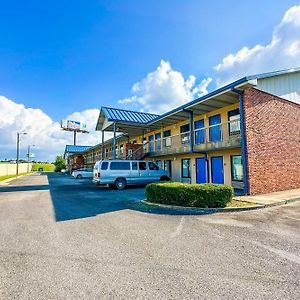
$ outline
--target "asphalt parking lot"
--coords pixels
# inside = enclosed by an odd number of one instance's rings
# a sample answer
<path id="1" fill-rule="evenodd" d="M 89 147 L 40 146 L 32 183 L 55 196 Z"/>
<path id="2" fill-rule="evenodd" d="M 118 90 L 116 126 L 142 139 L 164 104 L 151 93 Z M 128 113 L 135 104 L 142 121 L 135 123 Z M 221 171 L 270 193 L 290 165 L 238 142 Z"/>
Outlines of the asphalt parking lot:
<path id="1" fill-rule="evenodd" d="M 283 206 L 248 212 L 191 216 L 172 215 L 165 211 L 154 210 L 149 212 L 138 202 L 144 197 L 144 189 L 140 187 L 132 187 L 122 191 L 117 191 L 95 186 L 88 180 L 76 180 L 64 174 L 45 173 L 25 176 L 12 182 L 8 185 L 0 187 L 0 299 L 284 299 L 299 299 L 300 295 L 300 203 L 296 202 Z"/>

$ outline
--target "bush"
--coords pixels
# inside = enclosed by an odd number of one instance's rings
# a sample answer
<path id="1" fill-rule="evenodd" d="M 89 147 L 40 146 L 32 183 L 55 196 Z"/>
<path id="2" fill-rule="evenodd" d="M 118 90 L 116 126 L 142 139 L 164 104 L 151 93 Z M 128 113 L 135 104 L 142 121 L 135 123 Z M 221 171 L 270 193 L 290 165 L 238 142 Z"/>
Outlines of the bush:
<path id="1" fill-rule="evenodd" d="M 55 172 L 60 172 L 61 170 L 66 168 L 65 161 L 63 157 L 61 156 L 56 156 L 56 159 L 54 163 L 55 167 Z"/>
<path id="2" fill-rule="evenodd" d="M 146 190 L 147 201 L 155 203 L 159 203 L 164 204 L 191 207 L 199 207 L 208 208 L 225 207 L 227 203 L 231 201 L 233 196 L 233 188 L 230 186 L 222 184 L 188 184 L 173 182 L 159 182 L 153 183 L 147 185 L 145 190 Z"/>

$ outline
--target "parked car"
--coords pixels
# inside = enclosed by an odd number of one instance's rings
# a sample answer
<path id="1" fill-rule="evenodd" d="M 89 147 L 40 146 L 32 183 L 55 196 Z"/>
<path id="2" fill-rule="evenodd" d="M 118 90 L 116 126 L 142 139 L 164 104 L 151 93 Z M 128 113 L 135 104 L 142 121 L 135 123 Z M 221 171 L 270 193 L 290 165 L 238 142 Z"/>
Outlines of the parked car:
<path id="1" fill-rule="evenodd" d="M 155 162 L 149 161 L 127 160 L 103 160 L 95 163 L 93 173 L 93 183 L 98 184 L 104 185 L 108 184 L 120 190 L 124 189 L 128 185 L 132 185 L 145 184 L 153 182 L 162 181 L 170 181 L 169 172 L 159 168 Z"/>
<path id="2" fill-rule="evenodd" d="M 72 172 L 72 176 L 78 179 L 85 178 L 92 178 L 93 176 L 93 169 L 83 168 L 84 169 L 79 169 L 75 170 Z"/>

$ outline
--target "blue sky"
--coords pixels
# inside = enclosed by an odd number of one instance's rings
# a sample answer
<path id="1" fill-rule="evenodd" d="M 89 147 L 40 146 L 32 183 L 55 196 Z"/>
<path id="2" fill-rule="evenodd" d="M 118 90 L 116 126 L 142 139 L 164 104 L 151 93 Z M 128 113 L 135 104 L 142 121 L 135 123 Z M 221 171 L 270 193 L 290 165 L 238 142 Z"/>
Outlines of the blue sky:
<path id="1" fill-rule="evenodd" d="M 25 155 L 27 144 L 35 144 L 36 160 L 53 160 L 55 155 L 63 153 L 65 145 L 72 143 L 72 135 L 60 130 L 59 120 L 66 118 L 87 122 L 92 132 L 88 135 L 78 135 L 78 144 L 93 145 L 101 141 L 101 134 L 94 130 L 100 106 L 110 106 L 159 113 L 165 112 L 204 94 L 224 84 L 246 75 L 300 66 L 300 2 L 288 0 L 216 1 L 187 0 L 143 1 L 130 0 L 126 1 L 64 1 L 0 1 L 0 159 L 15 157 L 15 136 L 17 131 L 28 131 L 21 144 L 21 157 Z"/>
<path id="2" fill-rule="evenodd" d="M 213 75 L 213 66 L 220 62 L 224 56 L 245 46 L 251 47 L 259 43 L 266 43 L 270 41 L 270 33 L 280 21 L 284 12 L 298 1 L 157 1 L 24 1 L 1 1 L 0 8 L 0 88 L 1 94 L 27 106 L 40 108 L 57 121 L 76 110 L 82 110 L 103 105 L 120 106 L 116 101 L 130 95 L 131 86 L 156 67 L 162 59 L 170 61 L 174 69 L 178 69 L 185 76 L 192 74 L 199 78 Z"/>

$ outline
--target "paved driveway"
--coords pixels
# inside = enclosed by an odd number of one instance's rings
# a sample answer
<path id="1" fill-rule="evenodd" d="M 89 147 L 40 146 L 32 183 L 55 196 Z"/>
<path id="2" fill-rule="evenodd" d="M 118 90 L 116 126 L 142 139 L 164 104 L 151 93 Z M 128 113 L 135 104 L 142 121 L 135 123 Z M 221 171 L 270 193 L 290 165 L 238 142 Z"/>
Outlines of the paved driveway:
<path id="1" fill-rule="evenodd" d="M 300 295 L 299 283 L 300 279 L 300 202 L 284 206 L 249 212 L 195 216 L 180 216 L 163 214 L 159 210 L 153 213 L 143 212 L 144 208 L 139 206 L 138 201 L 144 197 L 143 188 L 130 188 L 123 191 L 115 191 L 93 186 L 87 180 L 77 181 L 61 174 L 35 175 L 23 177 L 0 189 L 0 299 L 7 299 L 205 299 L 299 299 Z"/>

